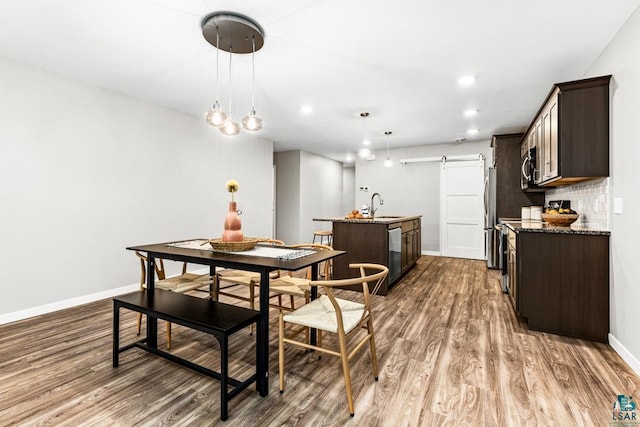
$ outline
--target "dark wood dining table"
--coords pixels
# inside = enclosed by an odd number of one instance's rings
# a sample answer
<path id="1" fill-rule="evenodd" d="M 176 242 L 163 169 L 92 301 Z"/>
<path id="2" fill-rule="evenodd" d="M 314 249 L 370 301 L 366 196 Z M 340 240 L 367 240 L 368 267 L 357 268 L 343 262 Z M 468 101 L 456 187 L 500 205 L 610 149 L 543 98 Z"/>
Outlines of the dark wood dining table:
<path id="1" fill-rule="evenodd" d="M 256 368 L 257 377 L 256 382 L 256 389 L 262 397 L 268 395 L 269 361 L 269 281 L 270 273 L 277 270 L 294 271 L 311 267 L 312 280 L 316 280 L 318 276 L 318 264 L 344 254 L 344 251 L 332 250 L 313 251 L 303 256 L 291 259 L 252 255 L 250 250 L 248 253 L 215 251 L 206 246 L 196 249 L 191 244 L 189 248 L 181 245 L 186 242 L 205 241 L 208 239 L 191 239 L 182 241 L 133 246 L 125 248 L 129 250 L 147 253 L 147 272 L 155 271 L 156 258 L 209 266 L 211 276 L 215 275 L 217 267 L 245 270 L 260 273 L 259 304 L 259 319 L 257 327 Z M 157 349 L 157 318 L 149 316 L 147 323 L 146 338 L 147 346 Z M 147 296 L 153 299 L 155 274 L 147 274 Z M 312 291 L 317 292 L 317 288 L 312 286 Z M 312 299 L 317 295 L 312 294 Z"/>

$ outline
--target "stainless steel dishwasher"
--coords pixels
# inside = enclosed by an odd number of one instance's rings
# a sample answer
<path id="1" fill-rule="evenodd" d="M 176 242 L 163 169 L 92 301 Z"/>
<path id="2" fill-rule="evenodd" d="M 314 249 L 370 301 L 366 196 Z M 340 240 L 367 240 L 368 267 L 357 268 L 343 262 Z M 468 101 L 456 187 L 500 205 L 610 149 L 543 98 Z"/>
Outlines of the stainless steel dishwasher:
<path id="1" fill-rule="evenodd" d="M 397 228 L 388 229 L 388 267 L 389 269 L 388 280 L 389 287 L 400 277 L 402 268 L 401 260 L 402 256 L 401 249 L 402 251 L 401 232 L 401 228 L 398 224 Z"/>

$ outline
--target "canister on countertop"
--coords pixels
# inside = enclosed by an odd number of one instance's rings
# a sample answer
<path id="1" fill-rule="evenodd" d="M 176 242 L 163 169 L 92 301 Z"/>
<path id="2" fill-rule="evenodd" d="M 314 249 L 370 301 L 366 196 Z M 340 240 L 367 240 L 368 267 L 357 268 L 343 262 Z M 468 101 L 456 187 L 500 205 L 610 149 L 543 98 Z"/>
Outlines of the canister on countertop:
<path id="1" fill-rule="evenodd" d="M 542 206 L 531 206 L 530 208 L 531 214 L 530 216 L 531 220 L 542 220 L 542 210 L 543 212 Z"/>
<path id="2" fill-rule="evenodd" d="M 524 220 L 530 220 L 531 218 L 531 211 L 530 207 L 526 206 L 521 208 L 521 219 Z"/>

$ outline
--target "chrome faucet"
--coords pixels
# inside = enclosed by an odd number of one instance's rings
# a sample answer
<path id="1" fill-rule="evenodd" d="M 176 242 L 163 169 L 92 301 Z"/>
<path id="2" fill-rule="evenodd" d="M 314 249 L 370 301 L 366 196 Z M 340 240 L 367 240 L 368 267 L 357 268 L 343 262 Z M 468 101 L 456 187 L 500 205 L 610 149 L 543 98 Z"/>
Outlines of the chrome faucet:
<path id="1" fill-rule="evenodd" d="M 384 204 L 384 202 L 381 197 L 379 193 L 375 192 L 371 197 L 371 207 L 370 216 L 373 220 L 376 210 L 374 207 L 374 197 L 377 196 L 378 196 L 380 206 Z"/>

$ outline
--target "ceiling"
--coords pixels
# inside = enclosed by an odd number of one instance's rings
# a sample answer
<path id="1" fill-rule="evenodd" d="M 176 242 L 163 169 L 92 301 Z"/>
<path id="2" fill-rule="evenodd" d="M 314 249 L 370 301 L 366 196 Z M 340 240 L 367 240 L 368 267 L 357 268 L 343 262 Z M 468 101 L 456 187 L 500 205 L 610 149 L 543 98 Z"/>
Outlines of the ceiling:
<path id="1" fill-rule="evenodd" d="M 370 112 L 365 129 L 374 150 L 387 148 L 384 132 L 391 129 L 390 148 L 429 144 L 452 143 L 457 139 L 486 140 L 493 134 L 524 130 L 554 83 L 581 78 L 639 4 L 640 0 L 459 0 L 455 1 L 415 0 L 272 0 L 222 0 L 21 0 L 0 2 L 0 54 L 14 59 L 203 118 L 216 96 L 216 49 L 204 40 L 200 26 L 201 17 L 213 11 L 233 11 L 252 17 L 266 30 L 265 45 L 256 55 L 256 113 L 265 120 L 260 136 L 274 141 L 276 151 L 303 149 L 344 162 L 347 152 L 356 153 L 363 139 L 364 127 L 360 112 Z M 251 55 L 233 55 L 233 113 L 238 122 L 251 107 Z M 220 51 L 220 97 L 223 108 L 229 109 L 229 53 Z M 457 77 L 469 74 L 476 76 L 476 83 L 468 87 L 458 87 Z M 463 117 L 462 111 L 471 108 L 480 111 L 474 118 Z M 313 114 L 300 114 L 301 105 L 312 105 Z M 475 136 L 466 134 L 471 127 L 480 130 Z"/>

